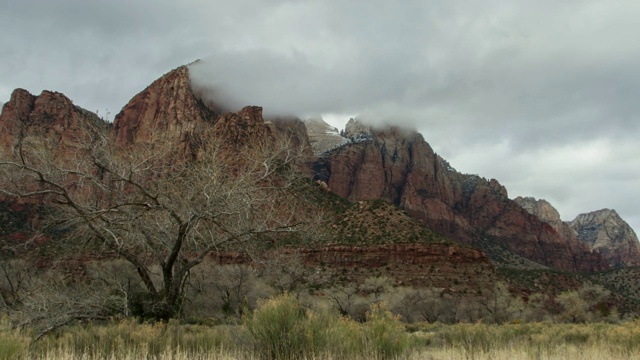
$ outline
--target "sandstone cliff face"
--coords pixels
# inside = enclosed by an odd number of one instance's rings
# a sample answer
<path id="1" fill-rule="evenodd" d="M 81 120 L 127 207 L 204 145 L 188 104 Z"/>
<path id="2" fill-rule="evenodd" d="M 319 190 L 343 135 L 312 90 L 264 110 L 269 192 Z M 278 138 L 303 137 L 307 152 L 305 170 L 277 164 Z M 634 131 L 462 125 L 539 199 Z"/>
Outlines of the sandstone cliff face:
<path id="1" fill-rule="evenodd" d="M 551 226 L 525 210 L 507 197 L 506 189 L 495 180 L 487 180 L 474 175 L 463 175 L 454 170 L 434 152 L 420 134 L 391 127 L 384 129 L 371 129 L 371 139 L 348 144 L 330 153 L 326 158 L 318 160 L 315 165 L 316 176 L 327 183 L 334 192 L 352 201 L 374 199 L 385 199 L 398 205 L 430 227 L 455 239 L 470 243 L 485 237 L 491 238 L 517 254 L 542 264 L 570 271 L 596 271 L 604 267 L 603 261 L 581 244 L 576 250 Z M 358 133 L 362 135 L 364 130 L 359 128 Z"/>
<path id="2" fill-rule="evenodd" d="M 220 115 L 216 109 L 211 109 L 198 99 L 191 89 L 188 69 L 185 65 L 166 74 L 155 81 L 143 91 L 133 97 L 115 118 L 113 126 L 113 136 L 118 147 L 126 148 L 136 144 L 146 145 L 171 144 L 175 149 L 178 155 L 193 155 L 197 152 L 199 139 L 210 130 Z"/>
<path id="3" fill-rule="evenodd" d="M 536 200 L 535 198 L 531 197 L 518 197 L 513 200 L 530 213 L 537 216 L 537 217 L 553 226 L 556 229 L 560 227 L 563 222 L 562 221 L 558 212 L 550 203 L 543 199 Z"/>
<path id="4" fill-rule="evenodd" d="M 578 239 L 576 231 L 566 222 L 562 221 L 558 212 L 550 203 L 543 199 L 537 200 L 532 197 L 518 197 L 513 200 L 528 212 L 548 224 L 553 228 L 569 247 L 571 252 L 578 255 L 589 258 L 589 252 L 593 253 L 591 256 L 595 261 L 600 257 L 609 265 L 607 257 L 602 258 L 599 251 L 593 252 L 594 248 L 586 246 Z M 605 268 L 604 263 L 600 267 Z"/>
<path id="5" fill-rule="evenodd" d="M 568 224 L 577 234 L 578 239 L 585 243 L 591 249 L 600 252 L 607 261 L 611 267 L 640 266 L 640 244 L 636 235 L 632 228 L 619 216 L 615 210 L 604 209 L 597 211 L 579 215 Z"/>
<path id="6" fill-rule="evenodd" d="M 132 98 L 129 102 L 115 118 L 113 128 L 113 137 L 117 146 L 121 148 L 137 145 L 147 146 L 151 144 L 155 146 L 167 144 L 175 151 L 174 156 L 197 157 L 203 143 L 210 141 L 212 136 L 225 137 L 225 141 L 241 141 L 246 135 L 254 138 L 263 136 L 285 138 L 294 147 L 304 147 L 310 156 L 310 151 L 306 128 L 300 119 L 273 119 L 265 122 L 262 116 L 262 107 L 248 106 L 237 113 L 227 113 L 217 104 L 209 99 L 204 99 L 200 95 L 212 96 L 206 89 L 192 89 L 188 66 L 181 66 L 160 77 L 144 90 Z"/>
<path id="7" fill-rule="evenodd" d="M 537 200 L 531 197 L 519 197 L 513 200 L 530 213 L 538 217 L 552 226 L 567 242 L 571 247 L 573 251 L 582 250 L 582 245 L 586 245 L 587 249 L 599 253 L 607 263 L 609 267 L 623 267 L 640 265 L 640 244 L 633 230 L 614 210 L 605 209 L 580 215 L 570 222 L 562 221 L 556 209 L 545 200 Z"/>
<path id="8" fill-rule="evenodd" d="M 74 105 L 70 99 L 58 92 L 44 91 L 38 96 L 34 96 L 24 89 L 15 89 L 8 103 L 4 104 L 0 119 L 0 145 L 3 151 L 11 155 L 15 155 L 20 143 L 24 138 L 29 137 L 43 141 L 45 146 L 54 150 L 54 156 L 72 158 L 74 149 L 79 142 L 91 141 L 90 134 L 98 128 L 109 126 L 93 113 Z"/>
<path id="9" fill-rule="evenodd" d="M 18 159 L 20 148 L 23 147 L 23 154 L 30 158 L 36 158 L 47 165 L 52 161 L 73 164 L 82 145 L 93 141 L 97 132 L 106 133 L 108 125 L 93 113 L 74 105 L 67 97 L 58 92 L 44 91 L 37 97 L 22 89 L 16 89 L 11 96 L 10 101 L 4 104 L 0 118 L 0 153 L 4 153 L 7 159 Z M 35 233 L 34 229 L 42 227 L 42 197 L 14 198 L 0 195 L 0 241 L 4 246 L 4 250 L 9 249 L 25 251 L 40 244 L 48 238 L 45 234 L 29 241 Z"/>
<path id="10" fill-rule="evenodd" d="M 343 282 L 354 283 L 362 283 L 365 279 L 383 274 L 395 280 L 398 285 L 418 287 L 437 287 L 452 292 L 461 292 L 474 293 L 481 289 L 491 289 L 498 280 L 493 266 L 484 253 L 478 250 L 454 245 L 415 243 L 398 243 L 394 244 L 359 246 L 355 245 L 333 245 L 314 247 L 286 247 L 268 251 L 267 258 L 293 258 L 301 260 L 305 265 L 316 269 L 315 273 L 325 278 L 327 283 L 332 284 Z M 212 256 L 220 264 L 252 263 L 252 259 L 243 253 L 233 252 L 218 252 Z"/>

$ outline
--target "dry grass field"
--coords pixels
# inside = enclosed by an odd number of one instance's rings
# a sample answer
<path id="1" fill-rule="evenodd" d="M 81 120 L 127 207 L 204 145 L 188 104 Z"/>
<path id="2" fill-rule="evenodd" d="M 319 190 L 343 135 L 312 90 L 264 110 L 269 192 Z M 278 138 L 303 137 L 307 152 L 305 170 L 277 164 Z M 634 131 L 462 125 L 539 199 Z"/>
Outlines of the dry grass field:
<path id="1" fill-rule="evenodd" d="M 168 324 L 139 324 L 130 320 L 104 325 L 74 327 L 45 337 L 34 344 L 28 334 L 5 330 L 0 335 L 0 359 L 40 359 L 55 360 L 78 359 L 203 359 L 370 359 L 475 359 L 479 360 L 572 359 L 596 360 L 613 359 L 640 359 L 640 322 L 625 322 L 618 324 L 565 324 L 543 323 L 488 325 L 479 323 L 450 325 L 432 324 L 416 325 L 407 330 L 383 309 L 364 323 L 357 323 L 349 320 L 321 315 L 308 319 L 304 325 L 280 322 L 274 327 L 265 327 L 269 317 L 247 319 L 243 325 L 225 326 L 184 325 L 172 322 Z M 261 337 L 260 331 L 272 331 L 275 338 Z M 275 311 L 268 316 L 282 316 Z"/>

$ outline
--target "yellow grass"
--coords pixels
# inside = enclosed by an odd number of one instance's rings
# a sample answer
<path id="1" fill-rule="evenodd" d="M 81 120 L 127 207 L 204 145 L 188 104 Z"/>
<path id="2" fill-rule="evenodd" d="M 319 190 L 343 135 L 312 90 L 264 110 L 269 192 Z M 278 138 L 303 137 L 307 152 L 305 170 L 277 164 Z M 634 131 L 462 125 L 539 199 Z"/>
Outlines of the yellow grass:
<path id="1" fill-rule="evenodd" d="M 607 359 L 640 359 L 640 321 L 617 324 L 563 324 L 541 323 L 498 325 L 472 324 L 440 325 L 420 325 L 411 328 L 409 351 L 392 358 L 441 360 L 450 359 L 498 360 L 559 359 L 602 360 Z M 0 330 L 0 359 L 40 359 L 44 360 L 91 359 L 163 359 L 184 360 L 188 359 L 251 360 L 262 358 L 251 346 L 250 336 L 242 326 L 219 326 L 181 325 L 177 323 L 161 324 L 137 324 L 131 320 L 107 325 L 72 328 L 46 337 L 38 343 L 29 345 L 30 334 Z M 328 347 L 326 352 L 299 358 L 319 360 L 344 359 L 344 353 L 332 353 L 333 347 Z M 372 359 L 375 353 L 374 348 L 363 348 L 353 352 L 349 359 Z M 350 322 L 350 335 L 357 334 L 359 325 L 363 330 L 365 325 Z M 340 342 L 340 336 L 331 341 Z"/>

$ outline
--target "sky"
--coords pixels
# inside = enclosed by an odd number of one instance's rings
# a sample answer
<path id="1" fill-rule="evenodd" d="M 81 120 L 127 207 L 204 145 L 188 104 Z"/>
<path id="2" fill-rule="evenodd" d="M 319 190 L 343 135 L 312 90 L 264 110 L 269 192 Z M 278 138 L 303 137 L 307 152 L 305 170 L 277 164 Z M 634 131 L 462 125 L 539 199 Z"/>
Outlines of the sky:
<path id="1" fill-rule="evenodd" d="M 459 171 L 497 179 L 508 189 L 510 197 L 527 196 L 546 199 L 559 210 L 563 220 L 571 220 L 580 213 L 613 207 L 636 231 L 640 230 L 640 57 L 640 2 L 635 0 L 546 0 L 518 1 L 406 0 L 402 1 L 288 0 L 178 0 L 0 0 L 0 104 L 9 100 L 12 89 L 20 87 L 38 95 L 44 89 L 62 92 L 77 104 L 110 120 L 137 93 L 170 69 L 201 59 L 191 70 L 193 83 L 217 89 L 216 95 L 234 107 L 263 105 L 265 114 L 323 115 L 340 128 L 349 117 L 357 115 L 373 123 L 390 123 L 418 129 L 438 153 Z"/>

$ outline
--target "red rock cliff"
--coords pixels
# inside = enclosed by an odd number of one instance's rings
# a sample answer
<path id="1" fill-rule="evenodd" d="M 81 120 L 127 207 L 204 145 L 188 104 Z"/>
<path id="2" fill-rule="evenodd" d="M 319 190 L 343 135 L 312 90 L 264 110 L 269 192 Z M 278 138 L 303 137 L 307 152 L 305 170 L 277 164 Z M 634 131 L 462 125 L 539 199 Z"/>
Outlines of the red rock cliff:
<path id="1" fill-rule="evenodd" d="M 227 113 L 209 99 L 204 100 L 197 94 L 202 93 L 210 94 L 201 89 L 195 92 L 191 85 L 188 66 L 181 66 L 160 77 L 144 90 L 132 98 L 129 102 L 114 119 L 113 136 L 118 147 L 125 148 L 133 145 L 168 144 L 175 149 L 175 154 L 181 156 L 187 155 L 196 156 L 202 142 L 207 140 L 210 136 L 229 136 L 228 140 L 238 140 L 245 135 L 254 136 L 265 136 L 268 132 L 275 136 L 287 136 L 294 145 L 305 147 L 310 155 L 310 147 L 304 123 L 298 119 L 274 119 L 265 123 L 260 107 L 249 106 L 237 113 Z"/>
<path id="2" fill-rule="evenodd" d="M 133 97 L 115 118 L 113 128 L 113 136 L 118 147 L 124 148 L 137 144 L 171 144 L 179 155 L 194 153 L 197 149 L 199 138 L 208 131 L 215 123 L 220 115 L 216 109 L 211 109 L 198 99 L 191 89 L 187 66 L 182 66 L 160 77 L 144 90 Z"/>
<path id="3" fill-rule="evenodd" d="M 457 172 L 435 153 L 421 135 L 414 131 L 406 131 L 391 127 L 383 129 L 373 129 L 369 137 L 359 136 L 359 140 L 335 150 L 315 164 L 316 176 L 325 181 L 334 192 L 352 201 L 379 198 L 395 203 L 430 227 L 453 238 L 470 244 L 481 238 L 488 238 L 499 243 L 514 253 L 540 263 L 560 269 L 572 271 L 597 271 L 606 266 L 599 257 L 581 244 L 574 248 L 551 226 L 525 210 L 507 197 L 507 190 L 495 180 L 487 180 L 474 175 L 464 175 Z"/>
<path id="4" fill-rule="evenodd" d="M 48 91 L 43 91 L 39 96 L 35 96 L 23 89 L 16 89 L 12 94 L 9 102 L 5 103 L 0 118 L 0 147 L 9 154 L 14 154 L 20 142 L 26 137 L 30 136 L 45 142 L 46 146 L 55 150 L 55 156 L 72 158 L 74 149 L 79 141 L 90 141 L 89 132 L 99 127 L 107 127 L 108 125 L 93 113 L 74 105 L 71 100 L 61 93 Z"/>

